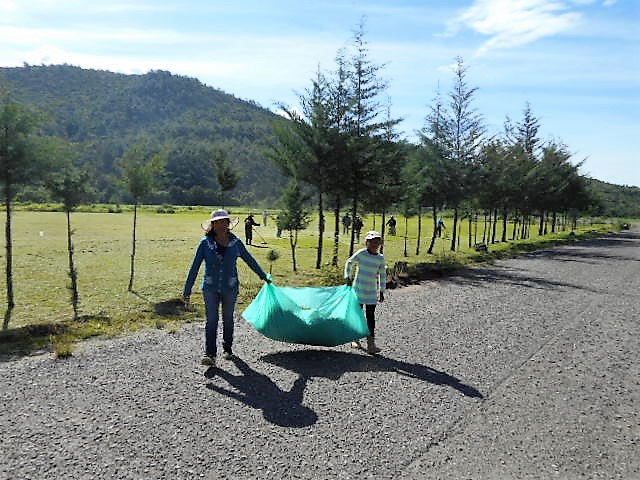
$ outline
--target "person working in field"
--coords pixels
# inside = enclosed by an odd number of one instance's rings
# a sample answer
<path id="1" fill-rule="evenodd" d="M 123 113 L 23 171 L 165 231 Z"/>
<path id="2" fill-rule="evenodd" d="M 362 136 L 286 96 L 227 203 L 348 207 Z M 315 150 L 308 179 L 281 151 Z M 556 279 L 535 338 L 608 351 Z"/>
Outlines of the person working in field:
<path id="1" fill-rule="evenodd" d="M 342 217 L 341 222 L 343 226 L 343 234 L 345 234 L 349 233 L 349 231 L 351 223 L 351 219 L 348 214 L 346 214 Z"/>
<path id="2" fill-rule="evenodd" d="M 360 241 L 360 237 L 361 231 L 364 225 L 363 221 L 359 215 L 355 215 L 353 222 L 353 226 L 352 226 L 355 237 L 356 242 L 359 243 Z"/>
<path id="3" fill-rule="evenodd" d="M 385 224 L 388 226 L 388 233 L 391 235 L 396 235 L 396 226 L 397 222 L 394 216 L 392 215 Z"/>
<path id="4" fill-rule="evenodd" d="M 245 233 L 245 241 L 247 245 L 252 245 L 253 227 L 256 226 L 260 226 L 260 224 L 255 222 L 252 214 L 249 214 L 244 221 Z"/>
<path id="5" fill-rule="evenodd" d="M 358 251 L 345 262 L 344 276 L 348 284 L 352 285 L 362 308 L 364 305 L 367 324 L 370 334 L 367 338 L 367 352 L 372 353 L 381 352 L 375 342 L 375 309 L 378 302 L 384 302 L 384 292 L 386 288 L 386 271 L 385 258 L 379 251 L 382 244 L 382 235 L 375 231 L 368 231 L 365 236 L 366 247 Z M 357 348 L 362 348 L 361 344 L 357 341 L 351 344 Z"/>
<path id="6" fill-rule="evenodd" d="M 202 224 L 205 234 L 198 246 L 184 286 L 183 297 L 185 303 L 189 303 L 192 289 L 202 262 L 205 261 L 205 270 L 202 285 L 206 314 L 205 341 L 205 352 L 201 362 L 205 366 L 215 366 L 217 351 L 217 332 L 220 304 L 222 307 L 223 331 L 223 348 L 225 358 L 229 359 L 234 354 L 232 350 L 234 327 L 234 311 L 240 287 L 237 268 L 237 258 L 241 257 L 250 268 L 264 281 L 270 282 L 266 274 L 255 259 L 248 251 L 242 241 L 230 231 L 231 219 L 225 210 L 217 210 L 213 212 L 210 220 Z"/>

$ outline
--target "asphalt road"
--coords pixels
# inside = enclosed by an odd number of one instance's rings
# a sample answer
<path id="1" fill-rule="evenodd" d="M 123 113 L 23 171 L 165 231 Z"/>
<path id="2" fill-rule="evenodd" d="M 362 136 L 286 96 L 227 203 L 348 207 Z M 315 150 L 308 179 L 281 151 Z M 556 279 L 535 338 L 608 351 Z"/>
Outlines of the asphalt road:
<path id="1" fill-rule="evenodd" d="M 640 479 L 640 234 L 632 231 L 539 252 L 449 277 L 391 291 L 378 313 L 378 338 L 384 352 L 373 357 L 345 346 L 332 349 L 283 344 L 264 338 L 242 319 L 237 323 L 234 361 L 219 361 L 220 369 L 205 371 L 198 363 L 204 334 L 201 325 L 190 325 L 173 335 L 163 330 L 85 343 L 70 360 L 57 361 L 47 354 L 0 363 L 0 430 L 1 434 L 0 479 L 108 478 L 127 479 L 183 478 L 324 479 Z"/>

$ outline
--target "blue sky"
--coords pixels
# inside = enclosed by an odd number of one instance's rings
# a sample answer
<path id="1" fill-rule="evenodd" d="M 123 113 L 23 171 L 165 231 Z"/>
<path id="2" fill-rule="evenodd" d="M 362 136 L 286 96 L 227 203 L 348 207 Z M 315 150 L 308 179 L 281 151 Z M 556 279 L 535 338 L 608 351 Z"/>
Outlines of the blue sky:
<path id="1" fill-rule="evenodd" d="M 566 143 L 576 162 L 586 160 L 580 172 L 611 183 L 640 186 L 640 164 L 637 145 L 640 129 L 640 1 L 636 0 L 277 0 L 181 0 L 93 1 L 77 0 L 0 0 L 0 66 L 61 63 L 125 73 L 140 73 L 160 69 L 192 77 L 243 99 L 253 100 L 275 111 L 278 102 L 297 107 L 298 94 L 308 88 L 317 68 L 332 70 L 337 49 L 347 46 L 362 17 L 366 17 L 366 36 L 371 60 L 386 67 L 379 74 L 388 81 L 392 116 L 404 119 L 398 129 L 413 140 L 439 87 L 444 94 L 450 90 L 453 78 L 451 70 L 455 56 L 461 56 L 468 67 L 468 84 L 478 88 L 474 105 L 484 117 L 489 133 L 500 133 L 506 116 L 519 121 L 527 101 L 540 121 L 540 138 Z"/>

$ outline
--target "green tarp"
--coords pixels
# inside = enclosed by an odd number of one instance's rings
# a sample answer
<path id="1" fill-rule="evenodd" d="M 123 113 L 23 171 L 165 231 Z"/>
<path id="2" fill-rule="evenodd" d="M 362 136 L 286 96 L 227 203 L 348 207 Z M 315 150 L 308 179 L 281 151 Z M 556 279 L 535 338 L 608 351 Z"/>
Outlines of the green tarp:
<path id="1" fill-rule="evenodd" d="M 365 337 L 369 334 L 365 317 L 352 287 L 346 285 L 334 287 L 280 287 L 267 282 L 261 289 L 256 297 L 243 313 L 243 317 L 265 336 L 272 339 L 285 342 L 322 346 L 335 346 Z"/>

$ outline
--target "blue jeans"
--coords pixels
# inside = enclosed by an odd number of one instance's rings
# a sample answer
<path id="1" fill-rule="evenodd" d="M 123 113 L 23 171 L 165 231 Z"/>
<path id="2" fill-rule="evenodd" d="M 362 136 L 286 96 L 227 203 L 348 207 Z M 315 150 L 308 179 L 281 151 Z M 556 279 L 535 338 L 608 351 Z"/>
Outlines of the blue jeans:
<path id="1" fill-rule="evenodd" d="M 205 341 L 205 353 L 214 357 L 217 353 L 217 334 L 219 315 L 219 306 L 222 305 L 223 328 L 223 349 L 226 351 L 231 351 L 233 342 L 234 322 L 234 312 L 237 295 L 235 292 L 221 293 L 204 287 L 203 292 L 206 314 Z"/>

